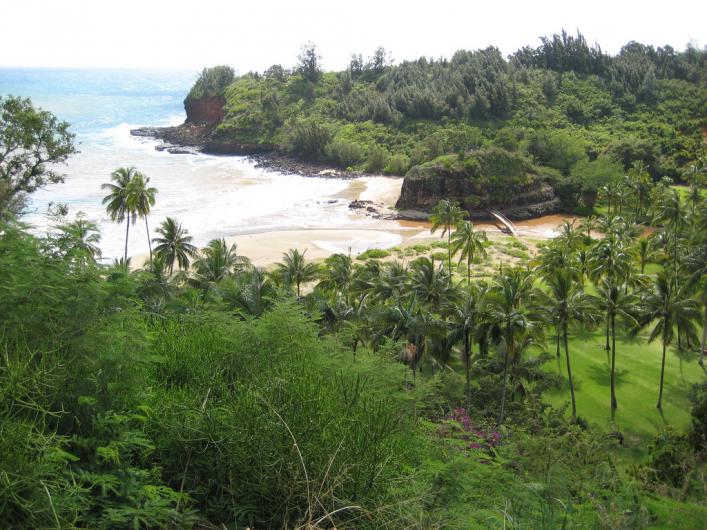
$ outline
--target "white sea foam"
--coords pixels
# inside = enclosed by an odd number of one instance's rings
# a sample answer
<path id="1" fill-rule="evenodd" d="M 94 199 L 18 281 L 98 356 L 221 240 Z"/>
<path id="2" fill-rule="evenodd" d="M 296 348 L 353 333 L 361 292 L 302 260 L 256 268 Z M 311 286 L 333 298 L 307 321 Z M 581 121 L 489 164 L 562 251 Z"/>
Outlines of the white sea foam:
<path id="1" fill-rule="evenodd" d="M 50 229 L 47 219 L 42 214 L 50 201 L 68 203 L 72 212 L 84 211 L 89 219 L 97 221 L 103 233 L 102 250 L 107 258 L 122 256 L 126 224 L 118 225 L 109 221 L 101 202 L 105 192 L 101 190 L 101 184 L 110 180 L 110 172 L 119 167 L 134 166 L 150 177 L 152 185 L 158 189 L 157 202 L 149 219 L 151 231 L 167 216 L 177 217 L 189 230 L 196 245 L 205 245 L 210 238 L 276 230 L 339 227 L 357 228 L 371 225 L 372 219 L 350 213 L 346 200 L 333 198 L 348 188 L 348 182 L 335 179 L 307 178 L 296 175 L 285 175 L 257 169 L 244 157 L 213 156 L 201 154 L 175 155 L 154 150 L 157 142 L 129 135 L 130 130 L 140 125 L 126 122 L 99 132 L 82 147 L 81 153 L 71 159 L 66 170 L 66 183 L 52 186 L 35 194 L 33 199 L 36 212 L 27 217 L 40 233 Z M 356 253 L 371 248 L 382 248 L 399 244 L 399 236 L 378 233 L 375 237 L 357 239 L 343 245 L 319 240 L 317 244 L 332 251 L 345 251 L 350 245 Z M 148 251 L 144 221 L 130 227 L 129 255 L 143 254 Z"/>

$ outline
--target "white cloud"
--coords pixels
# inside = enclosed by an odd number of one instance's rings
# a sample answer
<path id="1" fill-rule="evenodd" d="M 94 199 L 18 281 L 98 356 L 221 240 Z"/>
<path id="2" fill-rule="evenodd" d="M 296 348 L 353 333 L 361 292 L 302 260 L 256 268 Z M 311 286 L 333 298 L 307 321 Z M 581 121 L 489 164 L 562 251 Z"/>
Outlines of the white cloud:
<path id="1" fill-rule="evenodd" d="M 457 48 L 474 49 L 494 44 L 507 54 L 526 44 L 537 45 L 539 36 L 565 29 L 573 33 L 578 27 L 589 40 L 599 42 L 604 49 L 614 53 L 630 39 L 654 45 L 669 44 L 680 50 L 690 41 L 704 41 L 703 24 L 707 14 L 705 2 L 677 0 L 658 8 L 657 2 L 643 1 L 597 0 L 593 2 L 556 1 L 532 2 L 485 2 L 440 0 L 389 2 L 382 0 L 337 1 L 207 0 L 184 2 L 160 0 L 52 0 L 1 0 L 0 5 L 4 23 L 0 38 L 0 66 L 152 67 L 197 69 L 212 64 L 231 64 L 241 72 L 253 69 L 261 70 L 274 63 L 293 65 L 300 45 L 308 40 L 317 44 L 327 69 L 342 69 L 352 52 L 369 53 L 381 44 L 399 60 L 424 56 L 450 56 Z"/>

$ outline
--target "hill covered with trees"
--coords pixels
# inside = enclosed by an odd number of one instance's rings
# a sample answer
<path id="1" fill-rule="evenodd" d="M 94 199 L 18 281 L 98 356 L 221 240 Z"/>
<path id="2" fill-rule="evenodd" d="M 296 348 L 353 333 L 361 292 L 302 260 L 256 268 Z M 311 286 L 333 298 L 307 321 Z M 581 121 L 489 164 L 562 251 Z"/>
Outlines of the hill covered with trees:
<path id="1" fill-rule="evenodd" d="M 449 59 L 424 58 L 393 64 L 388 53 L 380 47 L 367 60 L 355 54 L 345 72 L 324 72 L 315 46 L 304 45 L 297 67 L 288 69 L 276 64 L 265 71 L 236 76 L 227 66 L 204 70 L 185 102 L 189 123 L 209 122 L 206 147 L 212 151 L 245 153 L 276 150 L 300 159 L 333 165 L 345 169 L 407 176 L 399 207 L 427 209 L 442 198 L 455 198 L 471 213 L 495 208 L 519 215 L 536 211 L 517 207 L 545 203 L 540 212 L 561 208 L 566 210 L 592 205 L 598 188 L 620 180 L 636 163 L 645 168 L 653 181 L 665 176 L 679 182 L 704 149 L 703 132 L 707 124 L 707 52 L 689 46 L 685 51 L 630 42 L 614 57 L 589 44 L 581 34 L 574 36 L 564 33 L 543 39 L 538 47 L 525 47 L 506 58 L 495 47 L 474 51 L 459 50 Z M 195 110 L 201 103 L 224 106 L 220 112 Z"/>

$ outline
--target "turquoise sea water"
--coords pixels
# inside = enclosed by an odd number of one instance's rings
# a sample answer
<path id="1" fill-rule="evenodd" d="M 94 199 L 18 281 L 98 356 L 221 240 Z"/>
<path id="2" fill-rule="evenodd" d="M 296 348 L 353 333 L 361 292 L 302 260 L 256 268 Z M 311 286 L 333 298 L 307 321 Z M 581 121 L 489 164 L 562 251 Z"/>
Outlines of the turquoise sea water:
<path id="1" fill-rule="evenodd" d="M 183 99 L 196 77 L 196 72 L 181 72 L 130 70 L 0 69 L 0 94 L 30 97 L 35 105 L 50 111 L 71 124 L 80 151 L 63 169 L 67 177 L 65 183 L 52 185 L 35 193 L 25 219 L 40 233 L 52 230 L 45 214 L 49 202 L 68 204 L 72 215 L 79 211 L 99 223 L 103 235 L 102 246 L 105 257 L 112 258 L 122 254 L 124 227 L 110 222 L 103 210 L 101 184 L 109 180 L 111 171 L 121 166 L 135 166 L 149 176 L 159 191 L 150 221 L 153 228 L 167 215 L 177 217 L 189 229 L 197 245 L 205 245 L 210 238 L 282 229 L 342 226 L 353 227 L 371 222 L 350 216 L 345 200 L 335 198 L 349 185 L 344 181 L 276 174 L 257 170 L 243 157 L 219 157 L 199 154 L 175 155 L 155 150 L 156 141 L 130 136 L 129 130 L 138 126 L 178 124 L 184 120 Z M 128 253 L 132 255 L 147 253 L 147 240 L 144 226 L 138 225 L 132 232 Z"/>

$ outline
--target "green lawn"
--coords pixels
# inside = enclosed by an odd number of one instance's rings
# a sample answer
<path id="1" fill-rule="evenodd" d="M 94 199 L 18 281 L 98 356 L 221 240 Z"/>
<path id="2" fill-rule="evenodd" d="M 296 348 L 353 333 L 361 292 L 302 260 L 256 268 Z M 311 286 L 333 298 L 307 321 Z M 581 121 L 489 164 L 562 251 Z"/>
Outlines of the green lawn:
<path id="1" fill-rule="evenodd" d="M 617 336 L 616 385 L 618 408 L 613 419 L 610 410 L 610 363 L 604 347 L 605 340 L 602 329 L 591 333 L 579 330 L 572 337 L 570 343 L 570 353 L 575 384 L 578 415 L 599 428 L 606 430 L 619 430 L 626 438 L 626 445 L 641 453 L 644 448 L 637 447 L 645 444 L 658 429 L 669 423 L 679 429 L 686 428 L 690 420 L 688 393 L 691 385 L 705 380 L 705 373 L 697 362 L 697 353 L 678 355 L 676 348 L 670 348 L 666 357 L 665 378 L 662 415 L 656 408 L 660 375 L 661 346 L 658 341 L 647 345 L 645 333 L 633 339 L 623 335 Z M 557 407 L 570 400 L 569 389 L 566 379 L 562 388 L 546 393 L 546 400 Z M 566 363 L 563 352 L 560 365 L 561 374 L 566 377 Z M 546 369 L 557 371 L 559 366 L 554 362 L 546 365 Z"/>

